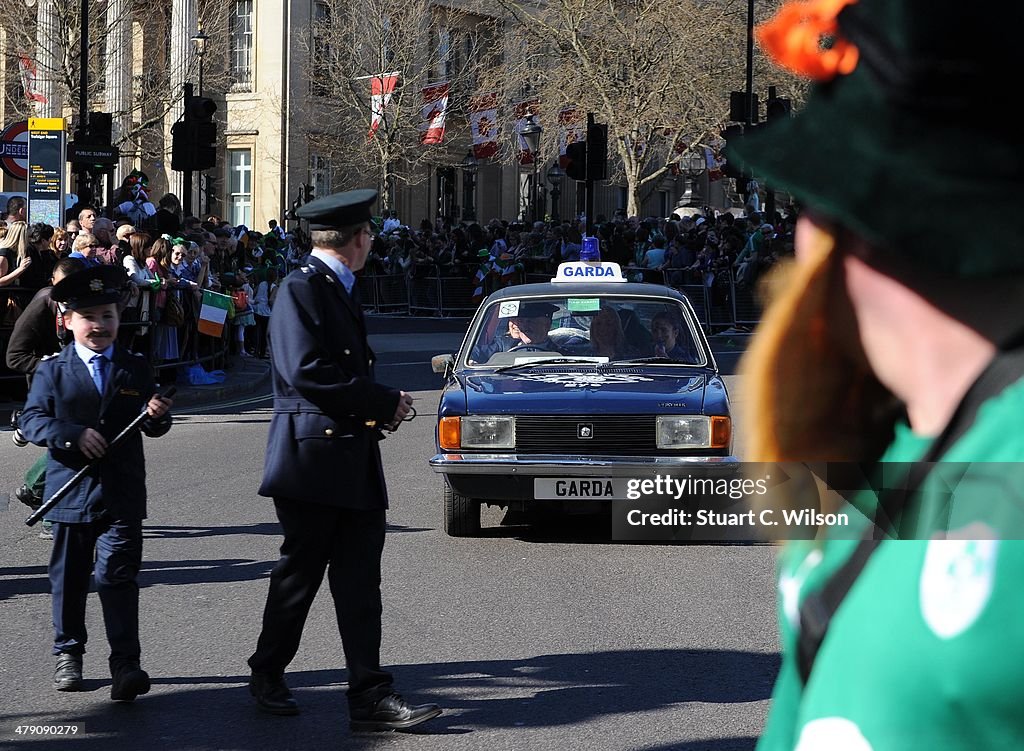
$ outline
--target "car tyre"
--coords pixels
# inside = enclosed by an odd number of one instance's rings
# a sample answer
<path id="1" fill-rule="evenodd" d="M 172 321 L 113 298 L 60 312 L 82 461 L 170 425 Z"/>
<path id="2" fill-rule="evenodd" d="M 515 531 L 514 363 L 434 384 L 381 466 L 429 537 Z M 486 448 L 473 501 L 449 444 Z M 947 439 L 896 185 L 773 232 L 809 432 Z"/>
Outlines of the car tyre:
<path id="1" fill-rule="evenodd" d="M 445 481 L 444 490 L 444 527 L 447 535 L 457 537 L 470 537 L 479 536 L 481 528 L 480 524 L 481 510 L 479 502 L 471 498 L 454 492 L 450 485 Z"/>

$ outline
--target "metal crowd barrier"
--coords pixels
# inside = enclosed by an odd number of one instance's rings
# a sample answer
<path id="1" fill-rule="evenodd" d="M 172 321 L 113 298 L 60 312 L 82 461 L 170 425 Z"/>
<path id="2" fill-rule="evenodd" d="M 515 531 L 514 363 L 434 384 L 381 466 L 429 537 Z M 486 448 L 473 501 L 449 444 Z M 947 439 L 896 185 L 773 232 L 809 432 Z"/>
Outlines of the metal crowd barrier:
<path id="1" fill-rule="evenodd" d="M 478 306 L 472 299 L 476 286 L 475 281 L 461 276 L 433 276 L 409 279 L 404 274 L 362 275 L 356 280 L 364 309 L 377 312 L 437 316 L 470 316 Z M 732 270 L 718 272 L 710 287 L 676 269 L 661 270 L 625 267 L 623 271 L 627 278 L 664 285 L 678 290 L 688 297 L 704 330 L 710 334 L 737 327 L 754 328 L 759 321 L 762 311 L 753 288 L 736 283 Z M 548 274 L 527 273 L 522 276 L 524 283 L 542 283 L 551 280 Z"/>
<path id="2" fill-rule="evenodd" d="M 147 320 L 136 321 L 123 319 L 120 324 L 118 340 L 124 345 L 146 356 L 153 372 L 197 364 L 208 364 L 212 369 L 225 367 L 231 334 L 234 330 L 230 322 L 225 326 L 223 335 L 218 339 L 206 335 L 200 336 L 197 329 L 198 306 L 190 305 L 186 307 L 186 322 L 175 329 L 179 340 L 179 357 L 174 360 L 155 362 L 153 353 L 155 324 L 151 310 Z M 0 287 L 0 382 L 25 381 L 25 374 L 9 369 L 6 365 L 6 351 L 14 324 L 6 319 L 8 299 L 13 297 L 23 312 L 38 290 L 16 287 Z M 140 336 L 146 336 L 143 347 L 139 348 L 135 343 Z M 155 295 L 150 295 L 151 302 L 155 302 Z"/>

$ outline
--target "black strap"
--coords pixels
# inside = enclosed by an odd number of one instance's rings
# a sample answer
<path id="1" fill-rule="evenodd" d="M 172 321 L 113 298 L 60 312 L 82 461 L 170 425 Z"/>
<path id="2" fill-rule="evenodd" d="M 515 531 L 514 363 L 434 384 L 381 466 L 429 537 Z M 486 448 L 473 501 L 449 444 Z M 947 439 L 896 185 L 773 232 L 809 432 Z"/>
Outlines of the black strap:
<path id="1" fill-rule="evenodd" d="M 932 467 L 952 445 L 964 435 L 974 422 L 979 408 L 989 398 L 1000 393 L 1024 375 L 1024 348 L 1018 344 L 1015 348 L 1001 351 L 993 359 L 966 393 L 945 428 L 922 458 L 911 466 L 907 480 L 902 489 L 888 492 L 881 498 L 874 521 L 847 561 L 839 568 L 819 591 L 808 594 L 801 604 L 799 612 L 800 630 L 797 647 L 797 663 L 802 681 L 806 683 L 831 621 L 855 582 L 882 541 L 883 532 L 887 531 L 899 538 L 895 523 L 906 504 L 907 499 L 922 485 Z"/>

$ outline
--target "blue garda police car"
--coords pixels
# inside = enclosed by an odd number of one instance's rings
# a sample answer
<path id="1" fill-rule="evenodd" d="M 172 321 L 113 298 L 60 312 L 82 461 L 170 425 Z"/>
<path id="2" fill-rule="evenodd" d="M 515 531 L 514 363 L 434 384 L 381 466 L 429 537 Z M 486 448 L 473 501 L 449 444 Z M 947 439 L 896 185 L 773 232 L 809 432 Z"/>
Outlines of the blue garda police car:
<path id="1" fill-rule="evenodd" d="M 735 471 L 729 397 L 712 353 L 688 298 L 667 286 L 626 282 L 617 263 L 580 261 L 562 264 L 551 282 L 508 287 L 490 295 L 476 311 L 458 354 L 434 356 L 431 366 L 447 379 L 437 412 L 436 453 L 430 460 L 431 468 L 444 476 L 444 524 L 450 536 L 471 536 L 479 533 L 481 503 L 519 510 L 589 508 L 626 497 L 628 481 L 704 471 L 713 474 Z"/>

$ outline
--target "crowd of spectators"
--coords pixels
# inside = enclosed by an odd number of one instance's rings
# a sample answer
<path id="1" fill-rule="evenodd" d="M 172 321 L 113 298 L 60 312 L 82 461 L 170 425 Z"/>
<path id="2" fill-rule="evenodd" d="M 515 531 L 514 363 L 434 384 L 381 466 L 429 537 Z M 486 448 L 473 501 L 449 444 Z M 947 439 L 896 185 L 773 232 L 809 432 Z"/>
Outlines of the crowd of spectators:
<path id="1" fill-rule="evenodd" d="M 717 278 L 731 278 L 737 285 L 751 287 L 759 276 L 781 256 L 792 252 L 794 216 L 775 215 L 769 223 L 756 211 L 742 217 L 708 210 L 692 216 L 643 219 L 618 215 L 611 220 L 597 216 L 596 231 L 600 240 L 602 259 L 619 263 L 631 280 L 664 283 L 674 286 L 703 284 L 711 288 Z M 579 259 L 584 227 L 582 221 L 521 223 L 492 220 L 486 224 L 423 220 L 417 229 L 401 224 L 394 212 L 387 212 L 368 260 L 367 274 L 404 275 L 410 279 L 429 277 L 463 277 L 482 282 L 483 293 L 524 280 L 525 273 L 553 274 L 559 263 Z"/>
<path id="2" fill-rule="evenodd" d="M 49 285 L 55 264 L 63 257 L 79 258 L 86 264 L 115 264 L 124 267 L 129 291 L 123 316 L 125 344 L 150 356 L 154 365 L 196 359 L 201 340 L 196 327 L 204 289 L 232 295 L 236 314 L 228 331 L 231 350 L 241 356 L 267 357 L 269 317 L 278 280 L 302 262 L 310 246 L 300 228 L 288 233 L 272 219 L 264 233 L 214 217 L 185 216 L 176 195 L 166 193 L 155 205 L 149 201 L 146 176 L 135 171 L 125 182 L 116 201 L 112 219 L 87 204 L 78 205 L 63 227 L 26 223 L 24 198 L 12 197 L 0 225 L 0 330 L 10 326 L 36 291 Z M 475 302 L 499 287 L 525 282 L 527 274 L 552 276 L 560 262 L 579 259 L 585 223 L 581 220 L 530 223 L 493 220 L 486 223 L 422 220 L 416 230 L 401 222 L 395 211 L 386 211 L 377 224 L 377 232 L 364 274 L 402 276 L 407 279 L 460 277 L 473 282 Z M 751 288 L 764 270 L 792 249 L 795 217 L 776 214 L 767 222 L 755 210 L 742 217 L 707 210 L 691 216 L 641 219 L 618 213 L 610 220 L 597 216 L 595 226 L 603 260 L 619 262 L 630 280 L 663 283 L 673 286 L 703 285 L 712 291 L 720 280 L 733 281 L 736 289 Z"/>
<path id="3" fill-rule="evenodd" d="M 267 324 L 278 278 L 299 263 L 309 249 L 301 232 L 286 233 L 272 220 L 265 233 L 230 224 L 215 216 L 202 218 L 184 215 L 177 197 L 167 193 L 151 211 L 141 208 L 130 217 L 119 211 L 112 220 L 88 205 L 77 207 L 62 228 L 40 223 L 26 224 L 24 198 L 11 197 L 0 225 L 0 329 L 5 337 L 26 305 L 39 290 L 49 286 L 55 266 L 62 257 L 79 258 L 84 265 L 107 264 L 124 267 L 127 293 L 122 318 L 122 337 L 126 346 L 149 355 L 154 366 L 197 359 L 204 347 L 196 328 L 204 289 L 232 296 L 235 315 L 229 325 L 229 342 L 232 352 L 242 357 L 267 357 Z"/>

